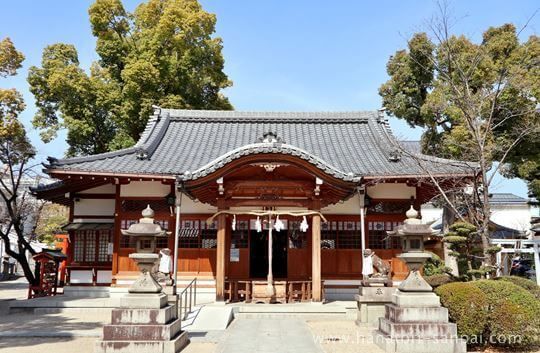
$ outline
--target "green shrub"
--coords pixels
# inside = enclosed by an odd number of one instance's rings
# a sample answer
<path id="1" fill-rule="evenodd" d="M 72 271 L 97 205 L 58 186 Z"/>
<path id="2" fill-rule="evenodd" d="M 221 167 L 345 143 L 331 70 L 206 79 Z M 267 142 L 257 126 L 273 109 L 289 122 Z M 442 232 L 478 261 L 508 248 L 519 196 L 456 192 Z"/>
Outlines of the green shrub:
<path id="1" fill-rule="evenodd" d="M 486 326 L 488 312 L 487 314 L 488 302 L 486 296 L 479 288 L 473 286 L 468 282 L 455 282 L 442 285 L 434 291 L 440 296 L 442 305 L 448 308 L 450 320 L 457 324 L 458 332 L 459 336 L 465 336 L 471 339 L 482 336 Z"/>
<path id="2" fill-rule="evenodd" d="M 423 272 L 424 276 L 430 276 L 448 273 L 451 272 L 451 268 L 446 267 L 444 261 L 436 254 L 432 252 L 429 253 L 433 256 L 432 257 L 428 259 L 425 263 L 423 267 Z"/>
<path id="3" fill-rule="evenodd" d="M 424 277 L 427 282 L 434 288 L 436 288 L 442 285 L 455 281 L 452 277 L 447 274 L 435 274 L 433 275 Z"/>
<path id="4" fill-rule="evenodd" d="M 531 293 L 538 299 L 540 299 L 540 286 L 539 286 L 533 281 L 522 277 L 516 276 L 505 276 L 496 278 L 498 280 L 507 281 L 519 286 L 523 288 Z"/>
<path id="5" fill-rule="evenodd" d="M 523 347 L 535 345 L 540 343 L 540 301 L 525 289 L 508 281 L 481 280 L 479 281 L 470 282 L 470 286 L 478 289 L 486 296 L 488 303 L 488 312 L 486 329 L 484 333 L 485 337 L 497 337 L 500 345 L 505 345 L 511 342 L 512 346 L 519 346 Z M 520 339 L 515 342 L 511 341 L 516 337 Z M 501 337 L 506 339 L 500 342 Z"/>

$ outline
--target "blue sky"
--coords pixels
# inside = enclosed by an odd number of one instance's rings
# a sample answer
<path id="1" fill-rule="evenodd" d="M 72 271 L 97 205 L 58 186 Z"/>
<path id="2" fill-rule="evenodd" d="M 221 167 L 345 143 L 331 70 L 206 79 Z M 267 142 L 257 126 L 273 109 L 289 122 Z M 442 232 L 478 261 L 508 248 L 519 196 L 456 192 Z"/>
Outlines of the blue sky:
<path id="1" fill-rule="evenodd" d="M 202 0 L 203 8 L 217 15 L 217 35 L 223 38 L 227 73 L 235 85 L 225 92 L 237 110 L 316 111 L 372 110 L 380 108 L 381 100 L 377 92 L 379 86 L 387 80 L 385 66 L 389 56 L 406 45 L 406 38 L 415 32 L 425 28 L 424 23 L 436 12 L 436 2 L 429 0 L 391 1 L 387 0 L 371 1 L 268 0 L 264 1 L 242 0 Z M 3 2 L 0 26 L 0 38 L 10 36 L 18 49 L 24 52 L 26 59 L 18 77 L 0 80 L 1 87 L 14 87 L 23 92 L 28 106 L 21 119 L 31 128 L 30 121 L 35 111 L 33 99 L 26 82 L 27 68 L 40 63 L 42 50 L 47 45 L 58 41 L 76 45 L 82 65 L 87 68 L 91 62 L 98 59 L 94 51 L 95 41 L 91 34 L 87 11 L 92 0 L 52 0 L 46 1 L 19 0 Z M 478 39 L 487 27 L 510 22 L 522 27 L 538 6 L 538 1 L 507 1 L 499 0 L 463 1 L 449 3 L 457 20 L 454 31 Z M 62 156 L 66 148 L 63 133 L 52 143 L 43 144 L 39 139 L 37 132 L 32 130 L 30 135 L 39 152 L 38 157 L 43 160 L 47 155 Z M 528 194 L 523 181 L 498 178 L 493 187 L 493 192 L 512 192 L 524 197 Z M 422 131 L 409 129 L 403 122 L 391 118 L 392 127 L 397 136 L 404 139 L 418 139 Z M 540 16 L 536 16 L 522 34 L 523 38 L 540 30 Z M 124 0 L 125 6 L 132 11 L 140 1 Z"/>

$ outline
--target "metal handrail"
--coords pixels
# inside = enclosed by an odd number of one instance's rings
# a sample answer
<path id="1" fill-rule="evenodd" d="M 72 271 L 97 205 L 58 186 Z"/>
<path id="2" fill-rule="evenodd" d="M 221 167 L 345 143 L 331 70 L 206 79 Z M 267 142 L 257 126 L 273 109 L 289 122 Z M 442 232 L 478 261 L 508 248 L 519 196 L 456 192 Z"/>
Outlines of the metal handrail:
<path id="1" fill-rule="evenodd" d="M 196 303 L 197 278 L 195 277 L 180 293 L 178 296 L 179 303 L 178 304 L 178 317 L 182 320 L 187 319 L 188 315 L 192 310 Z"/>

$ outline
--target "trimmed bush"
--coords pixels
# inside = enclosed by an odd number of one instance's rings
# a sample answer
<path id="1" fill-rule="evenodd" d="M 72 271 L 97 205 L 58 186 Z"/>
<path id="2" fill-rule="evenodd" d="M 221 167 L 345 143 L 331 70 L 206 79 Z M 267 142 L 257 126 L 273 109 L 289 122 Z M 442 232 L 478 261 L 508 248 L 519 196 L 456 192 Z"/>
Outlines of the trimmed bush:
<path id="1" fill-rule="evenodd" d="M 522 277 L 516 276 L 505 276 L 496 278 L 498 280 L 507 281 L 519 286 L 523 288 L 532 294 L 538 299 L 540 299 L 540 286 L 539 286 L 533 281 Z"/>
<path id="2" fill-rule="evenodd" d="M 532 294 L 523 288 L 508 281 L 481 280 L 467 283 L 478 289 L 486 296 L 488 303 L 488 315 L 486 328 L 484 334 L 485 338 L 496 337 L 497 339 L 496 345 L 508 345 L 525 347 L 535 345 L 540 343 L 540 301 Z"/>
<path id="3" fill-rule="evenodd" d="M 461 336 L 465 336 L 470 339 L 474 339 L 482 336 L 486 326 L 488 314 L 487 311 L 488 305 L 488 301 L 485 294 L 478 288 L 473 286 L 468 282 L 454 282 L 442 285 L 435 290 L 436 294 L 440 296 L 442 305 L 448 308 L 450 320 L 457 323 L 458 333 Z"/>
<path id="4" fill-rule="evenodd" d="M 436 288 L 442 285 L 453 282 L 455 280 L 448 275 L 446 274 L 434 274 L 436 275 L 426 276 L 424 277 L 427 282 L 434 288 Z"/>

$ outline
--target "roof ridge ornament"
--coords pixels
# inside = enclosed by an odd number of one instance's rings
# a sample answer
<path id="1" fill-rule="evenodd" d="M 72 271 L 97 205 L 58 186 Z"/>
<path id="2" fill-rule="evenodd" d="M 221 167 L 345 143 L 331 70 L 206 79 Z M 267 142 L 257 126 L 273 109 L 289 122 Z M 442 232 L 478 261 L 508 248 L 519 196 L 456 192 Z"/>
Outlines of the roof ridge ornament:
<path id="1" fill-rule="evenodd" d="M 389 152 L 388 160 L 392 162 L 396 162 L 400 161 L 402 156 L 402 152 L 397 148 L 395 148 Z"/>
<path id="2" fill-rule="evenodd" d="M 282 144 L 286 142 L 274 132 L 272 131 L 268 131 L 264 133 L 263 134 L 261 138 L 260 136 L 257 140 L 258 143 L 273 143 Z"/>

